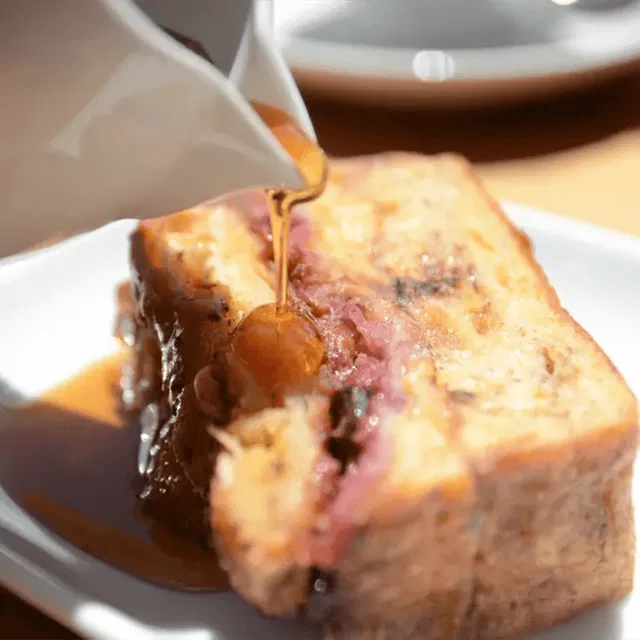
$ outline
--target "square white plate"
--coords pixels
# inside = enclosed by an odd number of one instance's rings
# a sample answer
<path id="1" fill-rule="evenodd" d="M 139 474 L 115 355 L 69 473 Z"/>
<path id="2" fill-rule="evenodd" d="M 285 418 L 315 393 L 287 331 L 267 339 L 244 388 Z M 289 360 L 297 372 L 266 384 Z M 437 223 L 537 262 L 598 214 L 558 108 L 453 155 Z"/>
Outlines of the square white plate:
<path id="1" fill-rule="evenodd" d="M 319 637 L 313 628 L 294 623 L 266 620 L 233 594 L 190 594 L 161 589 L 139 581 L 97 561 L 57 538 L 19 509 L 0 486 L 0 579 L 7 587 L 85 637 L 107 640 L 173 639 L 178 640 L 312 639 Z M 115 285 L 127 276 L 127 238 L 134 222 L 121 221 L 26 258 L 0 264 L 0 392 L 5 403 L 33 398 L 116 348 L 112 336 Z M 565 305 L 611 357 L 636 392 L 640 391 L 640 342 L 637 338 L 640 325 L 640 240 L 513 205 L 505 205 L 510 216 L 531 236 L 538 257 Z M 599 608 L 570 623 L 536 636 L 536 640 L 638 640 L 640 636 L 640 586 L 631 597 L 616 605 Z M 638 503 L 640 483 L 636 473 L 635 498 Z"/>

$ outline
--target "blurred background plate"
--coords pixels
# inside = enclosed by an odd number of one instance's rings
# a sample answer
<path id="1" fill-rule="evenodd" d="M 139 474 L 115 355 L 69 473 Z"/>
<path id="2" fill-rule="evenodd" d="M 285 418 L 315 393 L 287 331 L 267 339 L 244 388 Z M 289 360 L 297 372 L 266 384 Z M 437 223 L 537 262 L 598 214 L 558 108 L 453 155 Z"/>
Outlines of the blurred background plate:
<path id="1" fill-rule="evenodd" d="M 276 33 L 287 60 L 306 92 L 320 94 L 338 100 L 392 106 L 424 105 L 462 107 L 524 101 L 589 87 L 636 68 L 640 57 L 640 0 L 397 0 L 275 0 L 274 18 Z"/>

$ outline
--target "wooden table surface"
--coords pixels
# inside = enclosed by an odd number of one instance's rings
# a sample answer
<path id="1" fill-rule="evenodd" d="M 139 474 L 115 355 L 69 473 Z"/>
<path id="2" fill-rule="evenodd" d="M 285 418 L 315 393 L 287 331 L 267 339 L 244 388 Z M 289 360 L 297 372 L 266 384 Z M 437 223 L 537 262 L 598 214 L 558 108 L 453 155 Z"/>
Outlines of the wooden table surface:
<path id="1" fill-rule="evenodd" d="M 640 72 L 633 76 L 587 94 L 566 98 L 550 103 L 507 110 L 449 114 L 424 110 L 412 113 L 392 112 L 330 104 L 310 97 L 308 103 L 322 145 L 331 155 L 346 156 L 389 150 L 408 150 L 429 153 L 455 151 L 471 158 L 494 196 L 538 207 L 577 219 L 585 220 L 634 234 L 640 234 Z M 75 636 L 8 593 L 0 590 L 0 638 L 63 640 Z"/>

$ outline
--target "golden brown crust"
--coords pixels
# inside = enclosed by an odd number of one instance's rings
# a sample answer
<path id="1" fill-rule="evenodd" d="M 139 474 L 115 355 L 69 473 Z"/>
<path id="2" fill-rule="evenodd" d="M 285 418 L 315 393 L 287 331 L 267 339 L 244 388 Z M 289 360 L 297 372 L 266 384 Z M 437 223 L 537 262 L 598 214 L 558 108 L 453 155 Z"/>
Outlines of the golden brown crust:
<path id="1" fill-rule="evenodd" d="M 143 510 L 153 517 L 162 518 L 178 533 L 207 545 L 210 538 L 208 507 L 209 486 L 213 472 L 213 461 L 220 447 L 208 430 L 211 425 L 223 425 L 230 419 L 226 383 L 226 353 L 232 329 L 252 303 L 241 296 L 245 286 L 261 302 L 270 291 L 265 279 L 266 269 L 257 274 L 254 267 L 263 247 L 251 234 L 249 221 L 239 222 L 221 206 L 214 215 L 205 207 L 142 223 L 132 235 L 130 252 L 132 292 L 136 302 L 136 314 L 130 340 L 134 342 L 132 359 L 125 370 L 123 396 L 127 407 L 141 412 L 142 423 L 153 423 L 152 444 L 140 488 Z M 196 376 L 206 369 L 217 388 L 217 397 L 205 406 L 198 398 Z M 226 281 L 218 272 L 231 264 Z M 126 316 L 127 305 L 121 305 Z"/>
<path id="2" fill-rule="evenodd" d="M 496 203 L 486 195 L 463 160 L 445 156 L 443 173 L 462 191 L 479 196 L 473 212 L 481 219 L 494 215 L 512 237 L 519 253 L 517 258 L 535 273 L 537 290 L 555 314 L 553 325 L 570 326 L 584 350 L 595 352 L 596 371 L 573 371 L 573 375 L 588 375 L 605 388 L 613 388 L 617 407 L 610 407 L 605 393 L 599 403 L 602 416 L 591 415 L 592 424 L 567 424 L 560 435 L 551 433 L 545 442 L 543 429 L 561 427 L 559 420 L 540 421 L 540 432 L 517 441 L 504 438 L 504 442 L 477 445 L 474 437 L 465 448 L 465 432 L 480 415 L 465 406 L 458 407 L 459 426 L 457 443 L 462 449 L 474 487 L 475 503 L 469 512 L 456 518 L 467 527 L 466 545 L 453 537 L 436 549 L 438 560 L 457 550 L 460 555 L 456 561 L 438 569 L 440 562 L 431 562 L 432 575 L 455 575 L 470 559 L 472 567 L 463 586 L 470 587 L 463 611 L 457 605 L 463 587 L 452 593 L 445 585 L 432 584 L 425 589 L 415 615 L 404 613 L 407 602 L 421 593 L 408 583 L 406 571 L 398 576 L 398 567 L 417 567 L 432 549 L 438 528 L 418 517 L 394 535 L 395 541 L 412 539 L 412 529 L 417 528 L 423 538 L 387 567 L 384 563 L 385 550 L 377 555 L 354 549 L 355 561 L 376 566 L 376 579 L 396 589 L 387 602 L 363 590 L 360 600 L 357 580 L 345 585 L 345 610 L 328 625 L 330 638 L 439 638 L 446 637 L 490 639 L 517 637 L 534 630 L 547 627 L 595 604 L 618 599 L 631 590 L 635 549 L 631 478 L 637 444 L 636 403 L 620 374 L 588 335 L 563 308 L 521 232 L 514 229 Z M 425 160 L 403 155 L 386 158 L 393 167 Z M 438 615 L 449 611 L 448 628 Z M 337 582 L 340 586 L 344 563 L 339 564 Z M 504 345 L 498 342 L 495 348 L 507 358 Z M 506 423 L 502 429 L 512 429 L 516 425 Z M 585 399 L 576 393 L 575 403 Z M 531 319 L 522 317 L 524 326 Z"/>
<path id="3" fill-rule="evenodd" d="M 226 297 L 223 291 L 206 290 L 206 300 L 196 285 L 185 284 L 179 265 L 171 264 L 166 245 L 166 229 L 162 223 L 147 224 L 142 223 L 131 239 L 132 278 L 138 305 L 136 346 L 138 370 L 151 360 L 160 365 L 150 390 L 143 384 L 135 403 L 149 416 L 157 416 L 157 428 L 140 492 L 144 509 L 151 515 L 165 519 L 175 531 L 207 544 L 209 533 L 206 511 L 209 479 L 213 473 L 211 458 L 218 444 L 206 432 L 211 419 L 199 410 L 193 383 L 196 373 L 214 360 L 216 349 L 224 348 L 229 332 L 229 324 L 225 314 Z"/>
<path id="4" fill-rule="evenodd" d="M 305 603 L 311 570 L 305 555 L 306 537 L 321 511 L 322 479 L 317 472 L 326 457 L 323 444 L 330 427 L 328 398 L 318 397 L 290 398 L 285 408 L 269 409 L 231 424 L 219 437 L 227 444 L 227 450 L 217 459 L 217 480 L 211 495 L 212 528 L 224 567 L 228 571 L 233 587 L 252 601 L 261 603 L 262 610 L 269 615 L 285 615 L 294 612 Z M 295 422 L 296 428 L 290 429 L 291 422 Z"/>
<path id="5" fill-rule="evenodd" d="M 293 299 L 306 306 L 347 357 L 356 357 L 359 340 L 344 323 L 329 321 L 335 299 L 354 298 L 369 322 L 393 328 L 393 379 L 400 385 L 404 402 L 386 408 L 376 432 L 386 461 L 348 510 L 351 523 L 339 547 L 325 548 L 322 555 L 305 548 L 304 530 L 322 529 L 335 506 L 309 483 L 310 468 L 326 460 L 327 427 L 306 409 L 296 415 L 291 405 L 276 419 L 265 414 L 256 418 L 265 432 L 277 422 L 275 444 L 307 441 L 305 464 L 278 481 L 267 475 L 261 490 L 251 491 L 251 474 L 241 461 L 250 449 L 259 469 L 275 454 L 241 442 L 252 421 L 239 416 L 230 428 L 242 451 L 218 459 L 212 494 L 212 521 L 233 583 L 244 596 L 270 614 L 292 613 L 306 597 L 306 582 L 315 564 L 331 574 L 335 589 L 325 625 L 327 638 L 459 639 L 494 640 L 518 636 L 549 625 L 597 603 L 614 600 L 631 590 L 635 547 L 630 487 L 637 442 L 636 401 L 617 370 L 586 332 L 567 314 L 535 258 L 529 242 L 481 187 L 465 161 L 454 156 L 426 158 L 406 153 L 334 161 L 327 193 L 303 214 L 309 227 L 302 258 L 292 268 Z M 196 211 L 183 218 L 185 239 L 195 234 L 193 226 L 213 218 L 227 229 L 225 238 L 248 235 L 232 254 L 209 265 L 207 286 L 224 293 L 232 322 L 252 307 L 272 300 L 272 276 L 241 206 Z M 187 328 L 186 311 L 178 311 L 178 322 L 204 351 L 181 384 L 187 390 L 194 371 L 225 346 L 224 340 Z M 203 424 L 182 409 L 185 443 L 192 448 L 202 436 Z M 184 477 L 199 486 L 210 471 L 208 453 L 196 479 L 182 460 Z M 176 255 L 175 239 L 159 232 L 156 242 L 170 255 Z M 136 272 L 149 283 L 143 263 L 154 253 L 146 246 Z M 209 236 L 206 251 L 216 254 L 225 243 Z M 263 513 L 264 531 L 255 528 L 255 512 Z M 275 495 L 289 496 L 272 509 L 266 508 Z M 175 325 L 175 315 L 167 318 L 166 330 Z M 196 315 L 191 326 L 198 327 L 203 320 Z"/>

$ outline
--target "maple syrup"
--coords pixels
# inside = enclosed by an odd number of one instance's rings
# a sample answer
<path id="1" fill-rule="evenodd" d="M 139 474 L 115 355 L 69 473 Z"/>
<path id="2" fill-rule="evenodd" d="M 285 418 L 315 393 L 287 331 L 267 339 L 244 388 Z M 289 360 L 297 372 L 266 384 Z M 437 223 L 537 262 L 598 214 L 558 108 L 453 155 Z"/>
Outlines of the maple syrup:
<path id="1" fill-rule="evenodd" d="M 162 521 L 145 518 L 140 513 L 135 485 L 138 479 L 137 456 L 140 429 L 138 419 L 128 420 L 119 412 L 118 383 L 125 353 L 118 354 L 94 364 L 70 380 L 49 392 L 35 406 L 3 412 L 0 433 L 0 463 L 2 486 L 20 506 L 50 529 L 87 553 L 129 574 L 162 587 L 209 591 L 229 588 L 226 575 L 219 566 L 213 551 L 194 542 L 178 538 Z"/>
<path id="2" fill-rule="evenodd" d="M 275 304 L 258 307 L 248 314 L 236 329 L 233 344 L 233 353 L 243 367 L 249 370 L 265 392 L 270 395 L 277 395 L 285 389 L 301 384 L 317 372 L 324 358 L 324 347 L 319 333 L 312 319 L 296 311 L 287 304 L 289 235 L 292 209 L 295 205 L 313 200 L 322 194 L 326 185 L 328 172 L 327 159 L 321 148 L 307 137 L 289 115 L 279 109 L 253 102 L 253 107 L 297 166 L 306 184 L 303 188 L 294 190 L 284 189 L 267 189 L 266 194 L 271 226 L 275 272 Z"/>
<path id="3" fill-rule="evenodd" d="M 115 567 L 159 586 L 187 589 L 219 590 L 228 588 L 227 576 L 219 566 L 212 550 L 176 536 L 161 521 L 149 520 L 140 515 L 135 486 L 139 478 L 137 464 L 140 429 L 138 418 L 127 422 L 118 408 L 119 381 L 125 353 L 97 363 L 49 393 L 33 407 L 3 413 L 0 434 L 0 464 L 3 488 L 29 513 L 75 546 Z M 265 392 L 274 397 L 314 376 L 324 359 L 324 346 L 314 321 L 287 304 L 289 230 L 292 206 L 318 198 L 326 186 L 328 161 L 320 148 L 308 139 L 286 112 L 254 102 L 255 109 L 296 164 L 307 186 L 298 190 L 270 189 L 266 191 L 271 223 L 276 280 L 276 304 L 260 306 L 247 315 L 235 331 L 232 356 L 249 371 Z"/>

